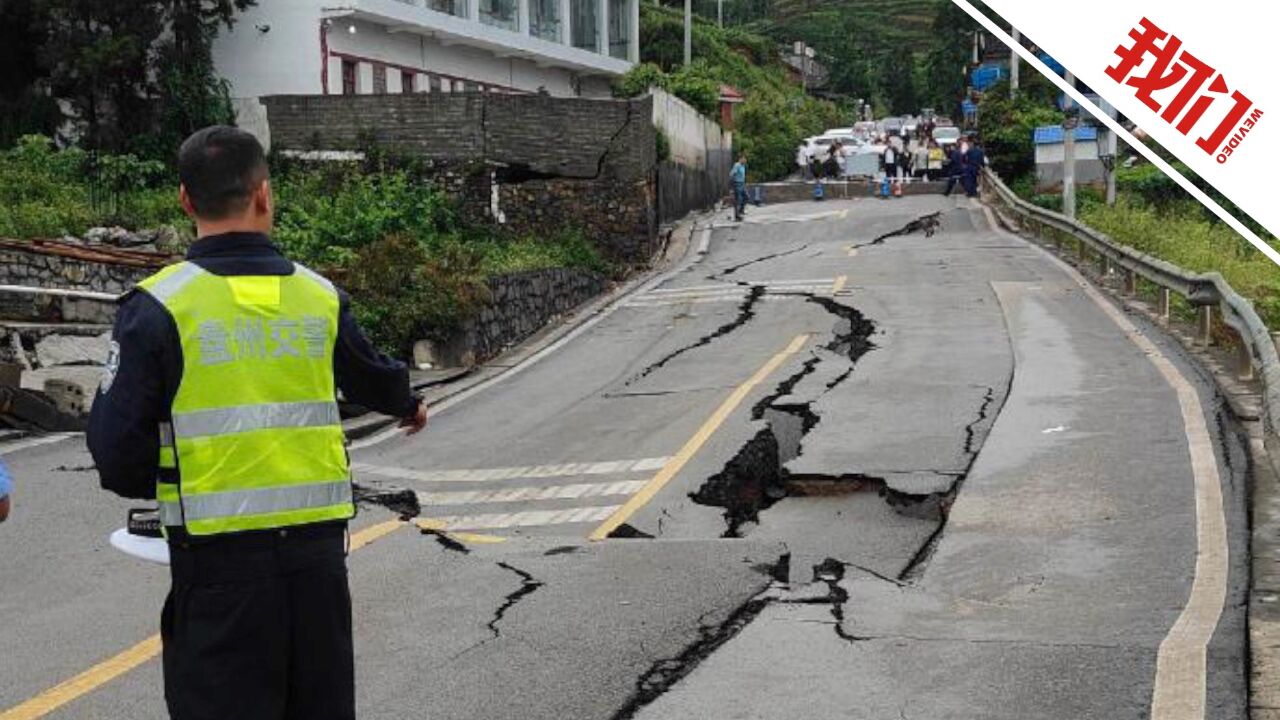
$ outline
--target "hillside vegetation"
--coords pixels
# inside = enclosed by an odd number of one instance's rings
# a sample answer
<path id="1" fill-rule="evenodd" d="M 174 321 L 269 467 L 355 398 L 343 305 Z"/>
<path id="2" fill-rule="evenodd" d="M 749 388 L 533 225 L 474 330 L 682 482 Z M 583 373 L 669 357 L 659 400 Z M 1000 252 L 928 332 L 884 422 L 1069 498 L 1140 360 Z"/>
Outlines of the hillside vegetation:
<path id="1" fill-rule="evenodd" d="M 665 88 L 710 117 L 718 117 L 720 85 L 728 84 L 745 93 L 746 101 L 736 109 L 736 150 L 749 155 L 753 181 L 781 178 L 792 171 L 797 144 L 801 138 L 819 133 L 840 123 L 842 114 L 834 103 L 809 97 L 800 86 L 791 81 L 772 40 L 739 28 L 720 28 L 700 18 L 693 28 L 693 64 L 683 67 L 683 20 L 680 12 L 644 4 L 641 15 L 642 63 L 616 83 L 615 93 L 626 98 L 645 93 L 651 85 Z"/>

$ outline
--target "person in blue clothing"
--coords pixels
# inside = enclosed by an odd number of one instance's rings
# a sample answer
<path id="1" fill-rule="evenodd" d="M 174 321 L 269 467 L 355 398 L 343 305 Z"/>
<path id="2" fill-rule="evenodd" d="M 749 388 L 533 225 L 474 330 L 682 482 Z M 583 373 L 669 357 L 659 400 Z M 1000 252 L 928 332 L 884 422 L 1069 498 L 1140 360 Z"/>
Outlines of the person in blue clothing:
<path id="1" fill-rule="evenodd" d="M 0 462 L 0 522 L 6 520 L 9 514 L 11 505 L 10 498 L 12 491 L 12 480 L 7 467 L 1 460 Z"/>
<path id="2" fill-rule="evenodd" d="M 943 193 L 944 197 L 949 197 L 958 182 L 963 183 L 967 158 L 967 150 L 962 143 L 956 143 L 950 150 L 946 167 L 947 179 L 946 185 Z"/>
<path id="3" fill-rule="evenodd" d="M 747 198 L 746 180 L 747 158 L 745 154 L 741 154 L 731 170 L 730 177 L 734 198 L 735 220 L 741 221 L 744 215 Z"/>
<path id="4" fill-rule="evenodd" d="M 964 189 L 968 197 L 974 198 L 978 197 L 978 184 L 980 174 L 987 161 L 978 136 L 974 136 L 966 153 L 963 180 Z"/>

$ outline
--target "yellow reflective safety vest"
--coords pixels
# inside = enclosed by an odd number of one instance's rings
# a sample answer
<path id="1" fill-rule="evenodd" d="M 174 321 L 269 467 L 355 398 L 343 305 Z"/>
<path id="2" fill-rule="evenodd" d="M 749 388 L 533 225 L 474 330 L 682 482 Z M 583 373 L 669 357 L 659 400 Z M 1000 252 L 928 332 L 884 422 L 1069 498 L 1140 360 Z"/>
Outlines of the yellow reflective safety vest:
<path id="1" fill-rule="evenodd" d="M 160 468 L 176 469 L 177 483 L 158 481 L 157 494 L 163 526 L 182 526 L 195 536 L 287 527 L 349 518 L 354 515 L 349 467 L 336 399 L 333 360 L 339 316 L 339 297 L 332 283 L 298 264 L 290 276 L 219 276 L 185 261 L 169 267 L 140 283 L 138 287 L 159 301 L 173 317 L 182 345 L 182 377 L 172 405 L 172 424 L 161 428 Z"/>

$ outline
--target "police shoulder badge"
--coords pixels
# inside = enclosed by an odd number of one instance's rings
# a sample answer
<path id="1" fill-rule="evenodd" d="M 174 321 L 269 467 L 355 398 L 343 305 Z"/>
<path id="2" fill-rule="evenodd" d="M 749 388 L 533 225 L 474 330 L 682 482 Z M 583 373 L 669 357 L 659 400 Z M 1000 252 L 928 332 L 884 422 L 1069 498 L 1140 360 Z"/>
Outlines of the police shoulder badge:
<path id="1" fill-rule="evenodd" d="M 110 344 L 107 358 L 105 364 L 100 386 L 100 392 L 104 394 L 108 393 L 115 379 L 119 368 L 120 358 L 120 346 L 118 342 L 113 340 Z"/>

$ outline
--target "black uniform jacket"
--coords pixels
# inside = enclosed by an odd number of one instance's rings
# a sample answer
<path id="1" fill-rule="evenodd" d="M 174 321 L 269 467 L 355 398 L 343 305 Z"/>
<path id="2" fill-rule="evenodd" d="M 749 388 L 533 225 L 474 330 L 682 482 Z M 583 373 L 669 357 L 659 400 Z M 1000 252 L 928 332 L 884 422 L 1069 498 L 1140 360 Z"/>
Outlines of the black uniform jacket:
<path id="1" fill-rule="evenodd" d="M 114 328 L 112 356 L 91 412 L 87 440 L 104 489 L 131 499 L 154 499 L 158 471 L 159 423 L 170 421 L 172 404 L 182 375 L 182 352 L 175 322 L 159 302 L 145 292 L 135 291 L 123 297 Z M 378 352 L 362 333 L 350 311 L 348 296 L 340 292 L 340 317 L 334 357 L 335 380 L 346 400 L 394 417 L 411 417 L 416 411 L 417 400 L 412 396 L 406 366 Z M 231 233 L 199 239 L 190 249 L 186 258 L 208 272 L 223 276 L 290 275 L 295 267 L 264 235 L 253 233 Z"/>

